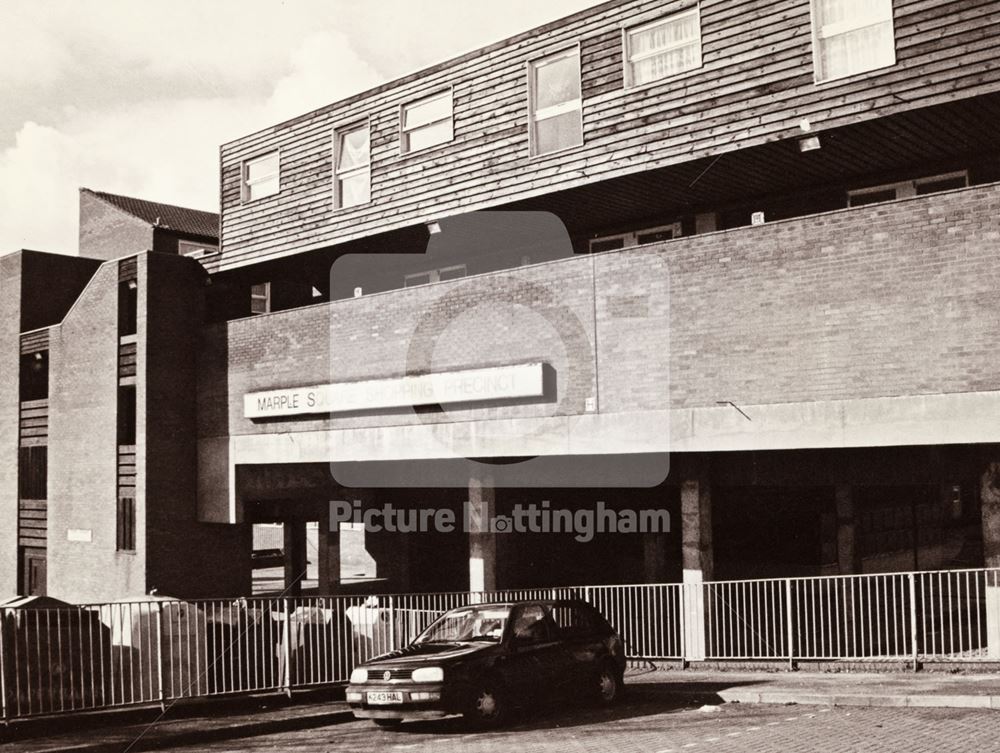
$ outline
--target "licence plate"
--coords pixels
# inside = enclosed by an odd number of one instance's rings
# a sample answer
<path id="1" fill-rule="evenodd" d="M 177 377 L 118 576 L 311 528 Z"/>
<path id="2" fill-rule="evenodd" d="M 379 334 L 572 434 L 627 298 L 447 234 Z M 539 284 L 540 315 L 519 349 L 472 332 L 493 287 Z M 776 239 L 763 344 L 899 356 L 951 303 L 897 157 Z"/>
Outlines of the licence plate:
<path id="1" fill-rule="evenodd" d="M 402 704 L 404 700 L 402 692 L 367 692 L 367 703 L 370 705 L 379 705 Z"/>

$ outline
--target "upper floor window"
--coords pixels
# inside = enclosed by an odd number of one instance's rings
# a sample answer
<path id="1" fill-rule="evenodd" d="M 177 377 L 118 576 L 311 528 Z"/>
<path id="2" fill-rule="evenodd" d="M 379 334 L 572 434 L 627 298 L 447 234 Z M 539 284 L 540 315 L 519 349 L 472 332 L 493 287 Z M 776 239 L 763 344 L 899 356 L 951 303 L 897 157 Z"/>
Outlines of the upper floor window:
<path id="1" fill-rule="evenodd" d="M 680 221 L 669 225 L 648 228 L 641 230 L 597 237 L 589 240 L 589 250 L 593 253 L 620 249 L 665 241 L 681 237 L 682 229 Z"/>
<path id="2" fill-rule="evenodd" d="M 243 163 L 242 190 L 242 201 L 251 201 L 273 195 L 278 193 L 280 189 L 279 168 L 279 153 L 275 152 L 263 156 L 248 160 Z"/>
<path id="3" fill-rule="evenodd" d="M 551 153 L 583 144 L 582 103 L 579 47 L 572 48 L 537 60 L 529 62 L 529 125 L 530 152 L 532 156 Z"/>
<path id="4" fill-rule="evenodd" d="M 625 87 L 631 87 L 641 85 L 700 67 L 702 63 L 700 19 L 698 6 L 624 31 Z"/>
<path id="5" fill-rule="evenodd" d="M 265 282 L 263 283 L 255 284 L 251 286 L 251 314 L 258 314 L 269 313 L 271 310 L 271 282 Z"/>
<path id="6" fill-rule="evenodd" d="M 335 207 L 344 208 L 364 204 L 370 202 L 370 129 L 367 120 L 365 123 L 338 130 L 335 134 L 335 142 L 334 168 L 335 176 L 334 197 Z"/>
<path id="7" fill-rule="evenodd" d="M 178 240 L 178 254 L 185 256 L 190 256 L 199 257 L 211 255 L 218 253 L 218 247 L 211 244 L 198 243 L 189 241 Z"/>
<path id="8" fill-rule="evenodd" d="M 928 176 L 912 180 L 852 190 L 848 191 L 848 206 L 853 207 L 929 194 L 952 189 L 968 187 L 968 171 L 957 171 L 957 172 Z"/>
<path id="9" fill-rule="evenodd" d="M 895 60 L 892 0 L 812 0 L 815 74 L 818 83 L 893 65 Z"/>
<path id="10" fill-rule="evenodd" d="M 404 154 L 448 142 L 453 139 L 453 101 L 451 89 L 402 106 L 401 114 L 401 150 Z"/>

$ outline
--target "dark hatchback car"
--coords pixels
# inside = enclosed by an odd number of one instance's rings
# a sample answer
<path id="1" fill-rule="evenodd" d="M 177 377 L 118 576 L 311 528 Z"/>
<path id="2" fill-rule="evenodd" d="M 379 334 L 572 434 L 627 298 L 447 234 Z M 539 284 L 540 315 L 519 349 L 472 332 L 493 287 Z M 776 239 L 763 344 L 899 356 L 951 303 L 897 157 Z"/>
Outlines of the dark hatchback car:
<path id="1" fill-rule="evenodd" d="M 512 708 L 548 699 L 588 697 L 603 705 L 611 705 L 622 695 L 625 658 L 622 640 L 598 611 L 585 602 L 574 600 L 542 600 L 471 605 L 447 611 L 406 648 L 371 659 L 354 670 L 345 696 L 356 717 L 372 719 L 381 726 L 393 726 L 407 719 L 427 719 L 459 714 L 480 727 L 501 725 Z"/>

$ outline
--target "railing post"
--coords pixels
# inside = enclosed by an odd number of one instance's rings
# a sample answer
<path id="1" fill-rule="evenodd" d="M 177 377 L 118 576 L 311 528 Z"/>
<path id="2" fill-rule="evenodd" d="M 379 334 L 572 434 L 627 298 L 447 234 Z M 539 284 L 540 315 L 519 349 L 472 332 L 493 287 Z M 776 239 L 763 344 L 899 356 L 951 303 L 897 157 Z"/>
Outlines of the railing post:
<path id="1" fill-rule="evenodd" d="M 397 638 L 396 634 L 397 626 L 395 608 L 395 601 L 394 596 L 390 595 L 388 598 L 388 610 L 390 626 L 390 634 L 391 638 L 388 650 L 393 652 L 397 647 Z"/>
<path id="2" fill-rule="evenodd" d="M 918 671 L 918 630 L 916 600 L 916 592 L 915 573 L 908 573 L 909 600 L 910 602 L 909 608 L 910 630 L 910 634 L 912 654 L 912 667 L 914 672 Z"/>
<path id="3" fill-rule="evenodd" d="M 789 670 L 795 670 L 794 657 L 794 639 L 793 606 L 793 591 L 791 579 L 785 578 L 786 608 L 786 636 L 788 651 L 788 658 Z"/>
<path id="4" fill-rule="evenodd" d="M 7 610 L 0 610 L 0 717 L 3 721 L 5 727 L 9 725 L 6 680 L 6 646 L 4 638 L 4 626 L 6 622 L 7 614 Z"/>
<path id="5" fill-rule="evenodd" d="M 687 669 L 689 665 L 687 658 L 687 616 L 684 608 L 686 584 L 681 583 L 676 584 L 677 592 L 677 613 L 679 625 L 679 653 L 682 669 Z"/>
<path id="6" fill-rule="evenodd" d="M 157 603 L 155 627 L 156 625 L 156 644 L 158 696 L 161 708 L 161 711 L 165 711 L 164 686 L 163 675 L 164 671 L 162 637 L 162 614 L 163 602 Z"/>
<path id="7" fill-rule="evenodd" d="M 291 655 L 290 646 L 291 633 L 290 626 L 290 618 L 289 599 L 284 597 L 284 615 L 282 633 L 282 657 L 284 668 L 282 682 L 282 688 L 287 696 L 291 698 L 291 666 L 290 659 Z"/>

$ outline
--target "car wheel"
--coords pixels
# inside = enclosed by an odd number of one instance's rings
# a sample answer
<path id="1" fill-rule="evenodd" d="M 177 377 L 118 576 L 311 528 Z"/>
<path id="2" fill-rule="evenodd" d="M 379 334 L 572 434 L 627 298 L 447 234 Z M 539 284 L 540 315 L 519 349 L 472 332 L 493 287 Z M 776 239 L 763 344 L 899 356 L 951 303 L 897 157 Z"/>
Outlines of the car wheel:
<path id="1" fill-rule="evenodd" d="M 376 725 L 383 728 L 394 728 L 400 726 L 403 720 L 396 718 L 378 718 L 373 720 Z"/>
<path id="2" fill-rule="evenodd" d="M 472 692 L 470 693 L 464 717 L 469 723 L 477 727 L 490 728 L 502 725 L 508 716 L 508 702 L 504 690 L 500 684 L 494 681 L 487 680 L 474 686 Z"/>
<path id="3" fill-rule="evenodd" d="M 622 675 L 612 663 L 606 662 L 600 666 L 595 676 L 593 690 L 595 700 L 602 706 L 612 706 L 620 700 L 624 688 Z"/>

